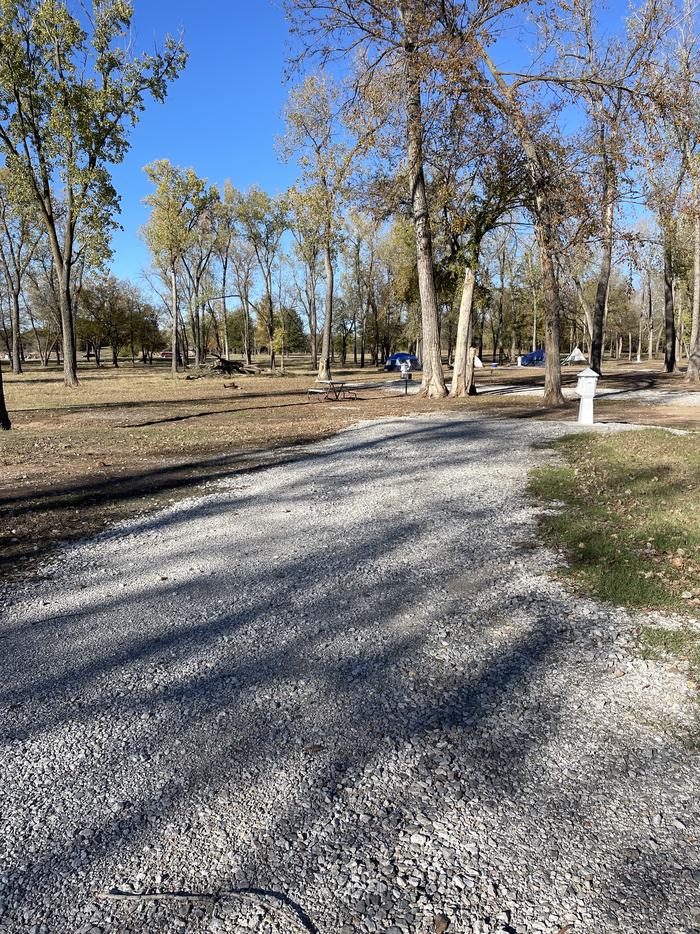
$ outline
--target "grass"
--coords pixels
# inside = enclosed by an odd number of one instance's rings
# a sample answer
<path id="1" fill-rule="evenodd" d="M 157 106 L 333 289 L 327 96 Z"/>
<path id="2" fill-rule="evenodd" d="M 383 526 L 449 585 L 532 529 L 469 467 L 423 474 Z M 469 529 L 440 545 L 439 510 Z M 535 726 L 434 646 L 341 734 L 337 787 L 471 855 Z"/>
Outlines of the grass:
<path id="1" fill-rule="evenodd" d="M 581 589 L 615 605 L 640 608 L 655 608 L 696 613 L 700 605 L 700 434 L 676 435 L 659 429 L 605 434 L 570 435 L 555 446 L 565 463 L 536 469 L 531 480 L 531 491 L 542 500 L 562 506 L 542 517 L 542 530 L 546 541 L 566 552 L 569 562 L 568 573 Z"/>
<path id="2" fill-rule="evenodd" d="M 688 672 L 696 683 L 700 683 L 700 634 L 688 626 L 677 629 L 669 629 L 657 626 L 643 628 L 641 635 L 642 652 L 644 657 L 654 659 L 664 659 L 671 658 L 679 660 L 687 667 Z"/>
<path id="3" fill-rule="evenodd" d="M 555 446 L 565 463 L 538 468 L 531 477 L 531 492 L 555 507 L 540 520 L 545 541 L 568 554 L 567 573 L 580 590 L 613 604 L 633 608 L 672 610 L 697 617 L 700 610 L 700 433 L 677 435 L 659 429 L 566 437 Z M 642 657 L 679 663 L 695 683 L 700 685 L 700 630 L 689 622 L 678 628 L 648 625 L 640 629 L 639 646 Z"/>

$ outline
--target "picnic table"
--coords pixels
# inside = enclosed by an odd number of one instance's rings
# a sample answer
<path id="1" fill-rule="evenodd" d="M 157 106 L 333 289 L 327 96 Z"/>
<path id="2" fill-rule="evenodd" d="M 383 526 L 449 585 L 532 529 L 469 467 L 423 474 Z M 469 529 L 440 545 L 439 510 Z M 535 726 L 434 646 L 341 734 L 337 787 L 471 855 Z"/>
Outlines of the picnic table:
<path id="1" fill-rule="evenodd" d="M 357 399 L 357 394 L 354 388 L 346 382 L 331 379 L 329 380 L 318 380 L 317 382 L 321 384 L 318 388 L 314 387 L 309 388 L 308 395 L 316 394 L 320 395 L 323 401 L 340 401 L 343 399 Z"/>

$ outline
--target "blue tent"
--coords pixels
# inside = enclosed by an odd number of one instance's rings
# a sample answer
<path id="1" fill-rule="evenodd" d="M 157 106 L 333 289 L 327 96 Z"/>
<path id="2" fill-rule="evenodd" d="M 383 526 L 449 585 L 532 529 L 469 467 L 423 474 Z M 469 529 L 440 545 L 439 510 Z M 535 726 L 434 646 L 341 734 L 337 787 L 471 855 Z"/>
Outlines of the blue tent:
<path id="1" fill-rule="evenodd" d="M 385 371 L 396 371 L 400 369 L 401 364 L 405 361 L 409 362 L 412 370 L 418 370 L 422 369 L 420 361 L 416 355 L 405 352 L 397 352 L 387 358 L 384 368 Z"/>
<path id="2" fill-rule="evenodd" d="M 544 364 L 545 357 L 545 353 L 544 349 L 538 349 L 522 356 L 521 361 L 522 366 L 535 366 Z"/>

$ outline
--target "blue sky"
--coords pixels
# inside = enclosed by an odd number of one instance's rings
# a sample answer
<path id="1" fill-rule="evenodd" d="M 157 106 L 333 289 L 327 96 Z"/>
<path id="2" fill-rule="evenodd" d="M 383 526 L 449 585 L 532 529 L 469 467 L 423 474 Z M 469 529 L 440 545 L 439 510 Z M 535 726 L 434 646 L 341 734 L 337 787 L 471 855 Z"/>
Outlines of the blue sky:
<path id="1" fill-rule="evenodd" d="M 156 158 L 167 158 L 177 165 L 189 166 L 212 182 L 222 183 L 227 177 L 240 189 L 257 183 L 273 192 L 287 188 L 295 178 L 295 167 L 279 162 L 274 149 L 275 138 L 282 130 L 281 115 L 288 89 L 283 83 L 287 30 L 280 6 L 266 0 L 135 0 L 134 43 L 136 50 L 149 49 L 168 32 L 175 34 L 182 28 L 189 59 L 185 71 L 171 88 L 164 104 L 149 102 L 136 129 L 131 133 L 132 146 L 124 162 L 113 170 L 114 181 L 121 198 L 123 232 L 117 231 L 113 238 L 113 271 L 120 277 L 137 278 L 148 262 L 148 252 L 137 235 L 149 212 L 141 201 L 151 189 L 141 167 Z"/>
<path id="2" fill-rule="evenodd" d="M 131 137 L 131 148 L 124 162 L 113 169 L 113 178 L 121 199 L 123 231 L 114 232 L 112 270 L 120 277 L 138 279 L 149 263 L 148 252 L 137 234 L 149 214 L 142 200 L 151 189 L 141 168 L 153 159 L 168 158 L 176 165 L 189 166 L 213 183 L 222 183 L 228 177 L 237 188 L 245 189 L 256 183 L 274 193 L 285 189 L 296 179 L 296 167 L 279 162 L 275 149 L 275 139 L 282 130 L 282 112 L 288 91 L 284 78 L 288 32 L 279 0 L 135 0 L 134 45 L 137 50 L 149 49 L 167 34 L 183 31 L 189 59 L 182 76 L 171 86 L 165 104 L 149 103 Z M 499 62 L 517 67 L 525 49 L 532 44 L 533 32 L 517 19 L 498 44 Z M 619 29 L 625 16 L 625 0 L 610 0 L 600 28 Z"/>

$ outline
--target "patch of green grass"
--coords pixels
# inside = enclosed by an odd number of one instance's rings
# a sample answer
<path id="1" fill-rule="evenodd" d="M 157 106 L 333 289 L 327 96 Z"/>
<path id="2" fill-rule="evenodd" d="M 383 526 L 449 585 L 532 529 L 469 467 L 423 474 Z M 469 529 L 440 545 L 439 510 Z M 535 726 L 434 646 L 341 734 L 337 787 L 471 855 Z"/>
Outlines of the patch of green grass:
<path id="1" fill-rule="evenodd" d="M 570 575 L 581 589 L 615 605 L 680 610 L 695 614 L 700 610 L 700 434 L 678 436 L 658 429 L 607 434 L 590 434 L 566 437 L 555 446 L 565 463 L 538 468 L 531 477 L 531 493 L 558 508 L 541 519 L 541 528 L 546 542 L 567 552 Z"/>
<path id="2" fill-rule="evenodd" d="M 674 658 L 687 663 L 689 673 L 695 682 L 700 682 L 700 633 L 687 626 L 677 629 L 668 629 L 661 627 L 645 627 L 641 633 L 642 652 L 648 658 Z"/>

